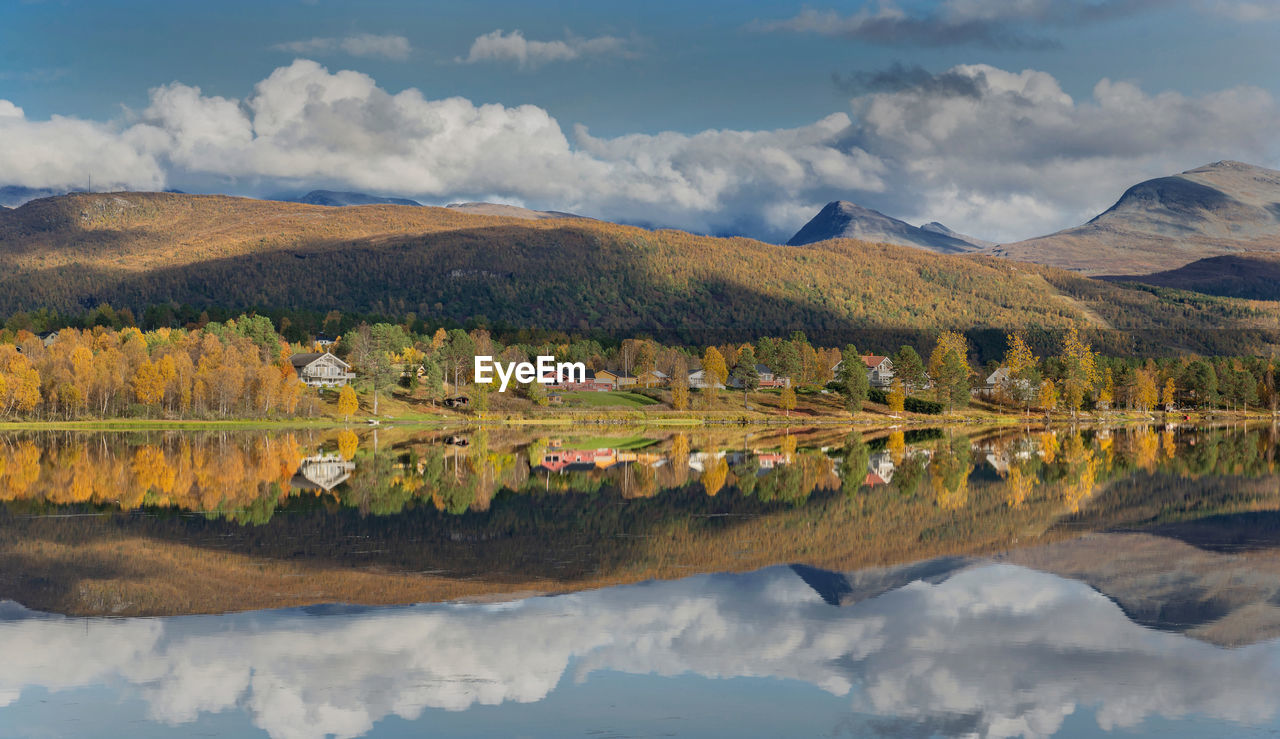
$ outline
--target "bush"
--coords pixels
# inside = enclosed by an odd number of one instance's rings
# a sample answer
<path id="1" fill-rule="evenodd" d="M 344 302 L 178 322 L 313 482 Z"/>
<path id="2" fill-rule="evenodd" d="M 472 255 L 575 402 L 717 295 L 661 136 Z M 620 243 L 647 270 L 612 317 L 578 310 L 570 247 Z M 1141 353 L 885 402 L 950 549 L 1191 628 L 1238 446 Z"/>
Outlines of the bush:
<path id="1" fill-rule="evenodd" d="M 904 409 L 909 412 L 937 415 L 943 413 L 945 407 L 941 402 L 932 401 L 911 397 L 906 397 L 904 405 Z"/>

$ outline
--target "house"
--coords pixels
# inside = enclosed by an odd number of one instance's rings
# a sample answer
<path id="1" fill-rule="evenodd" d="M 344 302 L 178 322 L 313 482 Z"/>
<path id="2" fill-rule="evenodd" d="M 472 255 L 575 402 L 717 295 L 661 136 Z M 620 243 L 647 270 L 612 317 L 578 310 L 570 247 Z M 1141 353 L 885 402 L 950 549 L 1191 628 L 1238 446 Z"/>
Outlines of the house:
<path id="1" fill-rule="evenodd" d="M 610 391 L 616 389 L 616 375 L 606 371 L 597 372 L 593 370 L 586 370 L 581 381 L 567 381 L 549 385 L 563 391 Z"/>
<path id="2" fill-rule="evenodd" d="M 699 389 L 715 388 L 716 389 L 724 389 L 726 386 L 707 374 L 706 370 L 700 369 L 688 375 L 688 384 L 690 388 Z"/>
<path id="3" fill-rule="evenodd" d="M 356 377 L 350 370 L 350 365 L 328 352 L 296 353 L 290 357 L 290 362 L 301 381 L 309 387 L 321 388 L 328 387 L 340 387 L 346 385 Z"/>
<path id="4" fill-rule="evenodd" d="M 640 387 L 662 387 L 667 385 L 670 381 L 669 376 L 658 370 L 654 369 L 640 374 L 637 378 L 636 384 Z"/>
<path id="5" fill-rule="evenodd" d="M 334 337 L 324 333 L 317 333 L 312 342 L 313 346 L 320 351 L 328 351 L 335 344 L 336 340 Z"/>
<path id="6" fill-rule="evenodd" d="M 1012 395 L 1016 392 L 1020 396 L 1025 394 L 1032 389 L 1028 380 L 1024 379 L 1016 379 L 1012 376 L 1007 367 L 1001 366 L 985 378 L 982 386 L 971 391 L 972 394 L 990 398 L 1002 392 Z"/>
<path id="7" fill-rule="evenodd" d="M 58 336 L 58 331 L 48 331 L 38 334 L 37 336 L 41 341 L 45 347 L 51 346 L 56 340 Z"/>
<path id="8" fill-rule="evenodd" d="M 616 372 L 608 370 L 595 371 L 595 382 L 599 385 L 608 385 L 610 390 L 613 390 L 636 385 L 638 378 L 625 372 Z"/>
<path id="9" fill-rule="evenodd" d="M 355 467 L 354 463 L 336 454 L 329 453 L 310 456 L 302 459 L 290 483 L 291 487 L 307 490 L 330 492 L 340 484 L 348 479 Z"/>
<path id="10" fill-rule="evenodd" d="M 466 396 L 455 396 L 457 397 L 447 398 L 442 402 L 446 407 L 453 408 L 462 408 L 469 407 L 469 398 Z"/>
<path id="11" fill-rule="evenodd" d="M 546 400 L 549 405 L 563 405 L 563 396 L 557 393 L 552 393 L 547 396 Z"/>
<path id="12" fill-rule="evenodd" d="M 894 377 L 894 370 L 892 361 L 888 356 L 869 355 L 860 357 L 867 369 L 870 387 L 881 388 L 886 388 L 890 386 Z"/>
<path id="13" fill-rule="evenodd" d="M 756 364 L 755 369 L 758 379 L 758 388 L 780 388 L 789 387 L 791 378 L 775 375 L 770 368 L 763 364 Z M 735 378 L 731 376 L 729 380 L 730 387 L 741 387 L 741 383 Z"/>
<path id="14" fill-rule="evenodd" d="M 895 468 L 890 452 L 883 450 L 870 456 L 868 463 L 868 469 L 863 485 L 873 487 L 877 485 L 888 484 L 892 481 Z"/>
<path id="15" fill-rule="evenodd" d="M 874 388 L 888 388 L 892 383 L 894 376 L 894 370 L 892 361 L 888 356 L 874 355 L 866 355 L 860 357 L 866 369 L 869 385 Z M 832 366 L 832 375 L 838 378 L 840 369 L 843 364 L 843 360 Z"/>

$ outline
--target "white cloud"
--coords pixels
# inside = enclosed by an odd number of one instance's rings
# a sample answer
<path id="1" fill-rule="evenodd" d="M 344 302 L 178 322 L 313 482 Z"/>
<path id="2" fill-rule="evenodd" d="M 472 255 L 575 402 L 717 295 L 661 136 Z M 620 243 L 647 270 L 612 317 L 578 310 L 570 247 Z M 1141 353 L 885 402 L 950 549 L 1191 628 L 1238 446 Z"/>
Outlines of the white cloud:
<path id="1" fill-rule="evenodd" d="M 974 737 L 1048 737 L 1076 712 L 1089 712 L 1102 729 L 1132 727 L 1149 718 L 1191 716 L 1252 724 L 1275 720 L 1274 686 L 1280 677 L 1276 642 L 1225 650 L 1178 634 L 1146 629 L 1130 621 L 1116 604 L 1081 583 L 1004 564 L 962 571 L 937 584 L 919 582 L 843 609 L 827 605 L 786 567 L 745 575 L 713 575 L 494 605 L 448 604 L 312 614 L 299 610 L 167 619 L 73 620 L 10 612 L 0 623 L 0 648 L 7 664 L 0 674 L 0 700 L 16 703 L 31 691 L 38 700 L 61 701 L 58 692 L 99 684 L 119 691 L 119 706 L 145 705 L 149 718 L 178 727 L 208 713 L 243 710 L 256 725 L 277 739 L 361 735 L 385 717 L 419 718 L 426 709 L 464 710 L 474 706 L 539 702 L 560 685 L 571 668 L 580 682 L 599 670 L 650 676 L 753 677 L 800 681 L 847 700 L 853 710 L 880 716 L 887 731 L 961 716 Z"/>
<path id="2" fill-rule="evenodd" d="M 634 56 L 633 44 L 623 39 L 608 35 L 591 38 L 584 38 L 568 35 L 564 40 L 542 41 L 526 39 L 519 29 L 506 34 L 501 28 L 478 37 L 474 40 L 466 57 L 459 57 L 454 61 L 468 65 L 480 62 L 511 62 L 522 68 L 534 68 L 550 62 L 569 61 L 591 56 Z"/>
<path id="3" fill-rule="evenodd" d="M 1205 0 L 1201 4 L 1207 11 L 1238 21 L 1246 23 L 1280 20 L 1280 5 L 1271 0 L 1264 2 L 1255 2 L 1240 0 Z"/>
<path id="4" fill-rule="evenodd" d="M 382 35 L 363 33 L 340 38 L 328 37 L 319 37 L 306 40 L 287 42 L 274 45 L 272 49 L 296 54 L 309 55 L 325 54 L 339 51 L 351 56 L 360 57 L 378 57 L 398 61 L 406 61 L 412 53 L 412 46 L 406 37 L 392 34 Z"/>
<path id="5" fill-rule="evenodd" d="M 940 85 L 918 85 L 856 97 L 851 101 L 857 141 L 867 150 L 892 161 L 892 172 L 887 178 L 902 217 L 935 218 L 959 230 L 994 239 L 1023 238 L 1081 222 L 1111 204 L 1125 188 L 1143 179 L 1170 174 L 1221 159 L 1239 159 L 1261 164 L 1274 163 L 1278 150 L 1273 133 L 1280 120 L 1280 108 L 1268 93 L 1256 88 L 1240 87 L 1193 97 L 1174 92 L 1148 94 L 1133 83 L 1103 79 L 1095 85 L 1091 98 L 1077 101 L 1065 93 L 1052 75 L 1032 70 L 1015 73 L 984 65 L 962 65 L 945 72 L 952 87 L 956 79 L 972 79 L 971 93 L 939 94 Z"/>
<path id="6" fill-rule="evenodd" d="M 0 101 L 0 169 L 9 185 L 80 187 L 91 171 L 96 185 L 137 189 L 175 188 L 253 194 L 322 187 L 401 195 L 425 202 L 494 199 L 608 219 L 784 241 L 827 201 L 848 198 L 913 222 L 939 220 L 960 231 L 995 240 L 1026 238 L 1082 222 L 1109 205 L 1128 185 L 1226 158 L 1272 166 L 1277 160 L 1280 109 L 1268 92 L 1244 86 L 1192 97 L 1174 92 L 1149 93 L 1129 82 L 1102 79 L 1087 99 L 1074 99 L 1045 71 L 1011 72 L 984 65 L 961 65 L 934 76 L 919 68 L 896 67 L 867 77 L 849 109 L 796 128 L 752 131 L 725 129 L 597 137 L 580 125 L 567 130 L 545 110 L 533 105 L 478 104 L 464 98 L 430 99 L 414 88 L 392 93 L 359 71 L 330 71 L 314 61 L 299 60 L 275 70 L 243 100 L 207 95 L 178 81 L 152 90 L 147 108 L 114 123 L 61 118 L 33 122 L 13 102 Z"/>
<path id="7" fill-rule="evenodd" d="M 890 0 L 863 3 L 855 12 L 843 15 L 835 11 L 805 8 L 790 18 L 770 21 L 756 20 L 747 28 L 763 32 L 781 31 L 812 33 L 885 45 L 943 46 L 973 44 L 997 48 L 1045 48 L 1059 45 L 1055 39 L 1040 34 L 1046 27 L 1086 25 L 1128 16 L 1168 4 L 1168 0 L 946 0 L 940 4 L 905 10 Z"/>

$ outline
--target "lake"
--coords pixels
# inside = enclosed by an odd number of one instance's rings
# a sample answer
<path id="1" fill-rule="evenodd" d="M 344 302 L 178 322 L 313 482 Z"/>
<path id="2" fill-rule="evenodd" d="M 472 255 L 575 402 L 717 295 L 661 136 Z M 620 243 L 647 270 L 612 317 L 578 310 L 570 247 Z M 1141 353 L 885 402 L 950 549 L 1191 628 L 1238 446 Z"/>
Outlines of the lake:
<path id="1" fill-rule="evenodd" d="M 807 736 L 1273 736 L 1280 728 L 1274 685 L 1280 684 L 1280 428 L 1270 425 L 1051 428 L 544 428 L 90 432 L 6 432 L 0 441 L 0 736 Z"/>

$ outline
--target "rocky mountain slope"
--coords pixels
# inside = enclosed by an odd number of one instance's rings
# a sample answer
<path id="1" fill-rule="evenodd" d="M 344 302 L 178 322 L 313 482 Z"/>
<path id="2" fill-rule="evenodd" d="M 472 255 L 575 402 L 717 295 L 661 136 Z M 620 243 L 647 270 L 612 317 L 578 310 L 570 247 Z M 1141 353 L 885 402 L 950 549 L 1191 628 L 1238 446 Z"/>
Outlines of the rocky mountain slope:
<path id="1" fill-rule="evenodd" d="M 931 228 L 920 228 L 874 210 L 846 201 L 835 201 L 828 204 L 786 243 L 792 246 L 799 246 L 837 238 L 846 238 L 878 243 L 888 243 L 925 249 L 945 254 L 960 254 L 980 249 L 979 245 L 935 222 L 930 224 Z"/>
<path id="2" fill-rule="evenodd" d="M 384 204 L 393 205 L 422 206 L 419 202 L 413 200 L 401 198 L 376 196 L 358 192 L 350 192 L 323 190 L 314 190 L 304 195 L 290 201 L 307 204 L 338 207 L 347 206 Z"/>
<path id="3" fill-rule="evenodd" d="M 1234 161 L 1222 161 L 1171 176 L 1149 180 L 1129 188 L 1113 206 L 1084 225 L 1046 236 L 990 248 L 990 254 L 1060 267 L 1094 275 L 1139 275 L 1175 269 L 1207 257 L 1246 252 L 1280 252 L 1280 172 Z"/>

